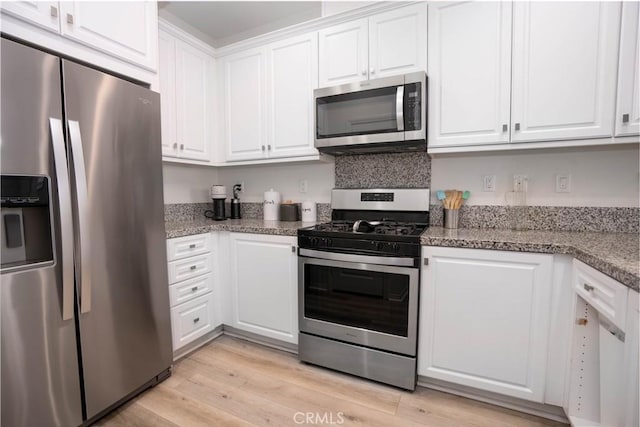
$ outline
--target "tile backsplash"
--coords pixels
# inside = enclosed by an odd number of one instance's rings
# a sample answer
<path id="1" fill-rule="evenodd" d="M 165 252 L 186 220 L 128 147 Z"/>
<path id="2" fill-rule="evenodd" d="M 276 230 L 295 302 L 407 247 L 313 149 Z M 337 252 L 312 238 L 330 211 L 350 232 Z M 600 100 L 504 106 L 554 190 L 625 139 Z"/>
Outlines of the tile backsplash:
<path id="1" fill-rule="evenodd" d="M 547 206 L 526 206 L 524 228 L 530 230 L 561 231 L 631 232 L 636 233 L 640 231 L 640 208 L 610 207 L 569 207 Z M 460 210 L 459 217 L 459 228 L 476 228 L 509 229 L 510 223 L 509 206 L 463 205 Z M 430 206 L 430 225 L 435 226 L 443 226 L 443 221 L 442 217 L 443 211 L 440 204 Z"/>
<path id="2" fill-rule="evenodd" d="M 425 151 L 424 153 L 399 153 L 335 156 L 335 188 L 416 188 L 429 187 L 431 182 L 431 160 Z"/>

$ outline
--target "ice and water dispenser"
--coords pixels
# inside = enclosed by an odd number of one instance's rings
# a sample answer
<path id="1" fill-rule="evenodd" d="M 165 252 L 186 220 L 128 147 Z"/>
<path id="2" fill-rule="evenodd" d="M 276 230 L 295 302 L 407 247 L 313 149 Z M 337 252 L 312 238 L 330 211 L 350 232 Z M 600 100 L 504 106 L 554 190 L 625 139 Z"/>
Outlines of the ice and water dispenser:
<path id="1" fill-rule="evenodd" d="M 0 266 L 2 270 L 21 267 L 53 261 L 53 248 L 51 226 L 51 212 L 49 178 L 42 176 L 29 176 L 1 175 L 0 180 L 0 212 L 1 216 L 0 233 L 1 246 L 0 251 Z"/>

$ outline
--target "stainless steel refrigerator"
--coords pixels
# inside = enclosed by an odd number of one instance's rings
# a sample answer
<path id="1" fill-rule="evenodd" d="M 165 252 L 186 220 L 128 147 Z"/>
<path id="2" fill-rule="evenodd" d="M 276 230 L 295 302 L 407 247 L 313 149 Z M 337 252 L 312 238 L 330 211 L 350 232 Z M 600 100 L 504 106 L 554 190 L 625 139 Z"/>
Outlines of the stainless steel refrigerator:
<path id="1" fill-rule="evenodd" d="M 1 237 L 0 300 L 1 314 L 1 421 L 3 426 L 76 426 L 103 414 L 116 404 L 168 376 L 172 358 L 163 209 L 159 95 L 143 87 L 56 56 L 3 38 L 0 47 L 1 101 L 0 158 Z"/>

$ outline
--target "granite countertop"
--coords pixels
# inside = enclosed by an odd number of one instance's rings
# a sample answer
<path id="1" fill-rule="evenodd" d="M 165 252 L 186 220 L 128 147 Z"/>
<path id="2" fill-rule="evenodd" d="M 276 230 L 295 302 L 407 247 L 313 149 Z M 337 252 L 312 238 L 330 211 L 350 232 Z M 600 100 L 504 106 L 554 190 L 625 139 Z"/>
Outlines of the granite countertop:
<path id="1" fill-rule="evenodd" d="M 640 235 L 636 233 L 576 232 L 540 231 L 517 231 L 497 229 L 464 229 L 450 230 L 439 227 L 430 227 L 421 236 L 421 245 L 482 249 L 558 254 L 568 254 L 611 277 L 634 290 L 640 291 Z M 165 222 L 166 238 L 173 238 L 215 231 L 225 231 L 290 236 L 296 236 L 299 228 L 311 226 L 316 223 L 273 221 L 266 221 L 259 219 L 247 219 L 214 221 L 205 218 L 188 221 Z"/>
<path id="2" fill-rule="evenodd" d="M 173 238 L 215 231 L 225 231 L 288 236 L 296 236 L 299 228 L 311 226 L 317 223 L 290 222 L 284 221 L 265 221 L 261 219 L 228 219 L 224 221 L 215 221 L 203 218 L 191 221 L 165 222 L 166 238 Z"/>
<path id="3" fill-rule="evenodd" d="M 574 232 L 540 231 L 522 231 L 483 229 L 464 229 L 450 230 L 439 227 L 430 227 L 421 236 L 421 245 L 530 252 L 572 255 L 577 259 L 613 278 L 634 290 L 640 291 L 640 235 L 636 233 Z"/>

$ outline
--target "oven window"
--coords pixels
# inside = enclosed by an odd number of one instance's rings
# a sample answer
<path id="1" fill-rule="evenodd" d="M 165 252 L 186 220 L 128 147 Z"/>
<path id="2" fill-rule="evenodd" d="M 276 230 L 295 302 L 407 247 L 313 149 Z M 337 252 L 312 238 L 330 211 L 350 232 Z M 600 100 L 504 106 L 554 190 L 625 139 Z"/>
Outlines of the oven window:
<path id="1" fill-rule="evenodd" d="M 317 138 L 326 138 L 339 137 L 368 134 L 398 132 L 396 113 L 396 86 L 382 88 L 355 92 L 346 94 L 323 97 L 316 100 Z"/>
<path id="2" fill-rule="evenodd" d="M 409 276 L 407 275 L 305 264 L 304 277 L 304 311 L 305 317 L 339 324 L 347 326 L 357 327 L 399 336 L 407 337 L 409 306 Z"/>

